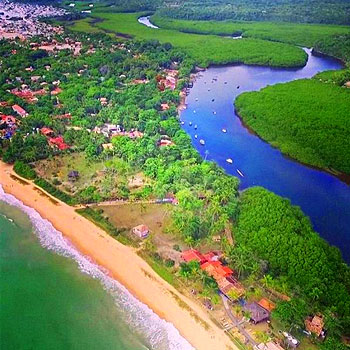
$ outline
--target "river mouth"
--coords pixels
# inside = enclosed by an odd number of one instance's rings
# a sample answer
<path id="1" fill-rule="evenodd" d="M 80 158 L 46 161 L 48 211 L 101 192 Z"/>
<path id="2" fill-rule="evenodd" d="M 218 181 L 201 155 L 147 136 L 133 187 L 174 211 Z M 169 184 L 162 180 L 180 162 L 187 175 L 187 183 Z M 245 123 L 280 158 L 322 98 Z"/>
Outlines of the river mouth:
<path id="1" fill-rule="evenodd" d="M 350 262 L 350 251 L 346 247 L 350 247 L 350 187 L 335 175 L 302 164 L 283 155 L 280 151 L 264 141 L 246 128 L 235 111 L 234 102 L 236 97 L 243 92 L 259 90 L 265 86 L 277 84 L 299 79 L 309 78 L 322 71 L 339 69 L 343 67 L 339 60 L 324 56 L 313 55 L 310 49 L 304 49 L 308 55 L 308 63 L 302 68 L 290 69 L 243 65 L 212 66 L 196 75 L 195 82 L 186 97 L 186 109 L 181 112 L 180 118 L 184 122 L 183 129 L 191 136 L 194 147 L 198 150 L 202 157 L 215 162 L 225 169 L 226 173 L 239 177 L 241 181 L 241 190 L 254 186 L 261 186 L 283 197 L 290 199 L 292 204 L 300 206 L 305 214 L 309 216 L 316 231 L 332 245 L 336 246 L 341 250 L 345 261 Z M 201 139 L 205 140 L 205 146 L 198 143 Z M 232 159 L 232 164 L 226 161 Z"/>

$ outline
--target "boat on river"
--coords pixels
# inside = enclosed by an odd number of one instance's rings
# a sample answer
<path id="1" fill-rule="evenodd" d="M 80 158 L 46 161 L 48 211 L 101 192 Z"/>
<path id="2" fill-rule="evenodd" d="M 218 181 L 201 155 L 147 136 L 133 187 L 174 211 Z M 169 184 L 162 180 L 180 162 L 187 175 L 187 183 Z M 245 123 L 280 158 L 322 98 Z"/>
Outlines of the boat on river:
<path id="1" fill-rule="evenodd" d="M 244 174 L 238 169 L 236 169 L 237 173 L 242 177 L 244 177 Z"/>
<path id="2" fill-rule="evenodd" d="M 228 132 L 227 131 L 227 129 L 223 128 L 222 131 L 224 133 Z"/>
<path id="3" fill-rule="evenodd" d="M 213 114 L 216 115 L 216 111 L 213 111 Z"/>
<path id="4" fill-rule="evenodd" d="M 189 122 L 189 126 L 192 126 L 192 122 Z"/>
<path id="5" fill-rule="evenodd" d="M 198 135 L 196 134 L 194 136 L 196 140 L 198 137 Z"/>
<path id="6" fill-rule="evenodd" d="M 194 129 L 197 129 L 199 127 L 196 125 L 194 125 Z"/>
<path id="7" fill-rule="evenodd" d="M 181 125 L 184 125 L 186 123 L 183 121 L 181 121 Z"/>
<path id="8" fill-rule="evenodd" d="M 201 140 L 199 141 L 201 145 L 205 145 L 205 141 L 203 139 L 199 139 Z"/>
<path id="9" fill-rule="evenodd" d="M 234 161 L 230 158 L 227 158 L 226 161 L 227 163 L 232 164 L 233 162 Z"/>

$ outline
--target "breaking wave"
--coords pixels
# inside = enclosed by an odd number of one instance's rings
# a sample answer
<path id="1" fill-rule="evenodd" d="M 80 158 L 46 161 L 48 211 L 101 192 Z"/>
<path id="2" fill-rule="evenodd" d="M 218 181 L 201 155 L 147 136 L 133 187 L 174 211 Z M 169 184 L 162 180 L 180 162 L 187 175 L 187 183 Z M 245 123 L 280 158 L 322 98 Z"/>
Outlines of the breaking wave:
<path id="1" fill-rule="evenodd" d="M 129 325 L 132 330 L 139 333 L 146 341 L 150 349 L 159 350 L 192 350 L 194 349 L 187 340 L 183 338 L 173 324 L 162 319 L 147 306 L 134 297 L 122 284 L 107 275 L 106 271 L 78 251 L 69 240 L 64 237 L 60 231 L 56 230 L 49 221 L 41 217 L 39 213 L 34 209 L 25 205 L 14 196 L 5 193 L 0 184 L 0 200 L 18 208 L 28 216 L 34 228 L 34 231 L 43 247 L 67 258 L 74 260 L 78 265 L 80 271 L 100 281 L 104 289 L 112 295 L 115 301 L 116 306 L 121 312 L 124 321 Z"/>

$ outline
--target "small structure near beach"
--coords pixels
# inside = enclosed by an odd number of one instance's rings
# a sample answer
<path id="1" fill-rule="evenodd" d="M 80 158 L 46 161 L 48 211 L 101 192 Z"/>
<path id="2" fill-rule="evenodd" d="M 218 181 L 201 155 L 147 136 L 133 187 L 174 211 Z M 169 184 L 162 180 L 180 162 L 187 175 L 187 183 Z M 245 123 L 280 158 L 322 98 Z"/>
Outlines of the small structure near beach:
<path id="1" fill-rule="evenodd" d="M 264 308 L 254 301 L 253 303 L 248 303 L 243 307 L 244 311 L 248 312 L 250 315 L 250 321 L 255 324 L 266 321 L 268 320 L 270 315 L 269 311 Z"/>
<path id="2" fill-rule="evenodd" d="M 132 231 L 135 235 L 142 239 L 147 238 L 150 232 L 149 228 L 146 225 L 142 224 L 133 228 Z"/>
<path id="3" fill-rule="evenodd" d="M 80 175 L 78 171 L 74 170 L 73 170 L 69 172 L 68 175 L 68 180 L 72 182 L 73 182 L 79 179 Z"/>

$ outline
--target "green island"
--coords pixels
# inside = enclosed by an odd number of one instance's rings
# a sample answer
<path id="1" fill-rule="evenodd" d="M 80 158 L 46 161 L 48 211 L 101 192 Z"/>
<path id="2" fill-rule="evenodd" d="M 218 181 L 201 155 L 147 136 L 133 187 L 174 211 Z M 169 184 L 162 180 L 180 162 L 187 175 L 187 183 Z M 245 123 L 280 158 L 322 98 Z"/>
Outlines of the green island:
<path id="1" fill-rule="evenodd" d="M 191 84 L 190 77 L 196 66 L 206 67 L 211 64 L 240 63 L 285 67 L 302 66 L 307 57 L 304 51 L 294 45 L 312 46 L 317 42 L 321 50 L 347 61 L 349 56 L 334 38 L 350 35 L 345 18 L 336 19 L 346 5 L 341 1 L 335 3 L 331 23 L 343 25 L 281 24 L 266 22 L 228 23 L 200 22 L 213 6 L 209 1 L 192 21 L 166 19 L 167 8 L 161 8 L 152 19 L 163 28 L 152 30 L 136 22 L 145 11 L 156 10 L 158 3 L 118 1 L 113 10 L 134 9 L 136 13 L 107 12 L 102 4 L 88 17 L 64 21 L 65 31 L 50 38 L 35 36 L 28 41 L 0 40 L 0 53 L 3 58 L 0 75 L 1 160 L 14 165 L 14 171 L 65 203 L 75 207 L 77 212 L 92 221 L 121 243 L 132 246 L 164 280 L 209 309 L 214 308 L 212 317 L 218 319 L 225 309 L 218 293 L 221 281 L 194 260 L 183 262 L 182 255 L 190 251 L 210 252 L 221 251 L 223 264 L 234 274 L 232 285 L 236 286 L 227 293 L 234 317 L 250 319 L 252 315 L 239 302 L 241 298 L 252 304 L 264 299 L 271 308 L 270 324 L 263 327 L 253 325 L 250 331 L 257 344 L 273 340 L 286 346 L 285 331 L 300 340 L 300 350 L 347 350 L 350 333 L 350 268 L 344 261 L 339 250 L 331 246 L 314 231 L 309 219 L 286 199 L 257 186 L 239 191 L 239 178 L 227 175 L 217 164 L 202 159 L 179 123 L 178 108 L 184 101 L 183 90 Z M 271 144 L 304 163 L 349 174 L 350 125 L 347 117 L 350 105 L 350 90 L 343 86 L 350 80 L 349 70 L 321 73 L 313 78 L 268 87 L 260 91 L 241 94 L 236 101 L 236 107 L 245 123 Z M 311 332 L 306 336 L 303 331 L 310 316 L 320 317 L 327 332 L 325 339 Z M 146 225 L 151 233 L 143 240 L 132 231 L 136 222 Z M 237 18 L 223 17 L 224 0 L 213 19 L 243 20 L 248 15 Z M 286 7 L 278 6 L 278 15 L 268 17 L 269 22 L 283 17 Z M 241 349 L 252 349 L 236 337 L 232 335 L 234 343 Z M 237 40 L 221 37 L 241 32 L 245 38 Z M 306 4 L 302 1 L 299 5 L 288 4 L 297 12 Z M 189 5 L 183 5 L 173 15 L 182 19 L 181 10 Z M 85 9 L 85 3 L 79 2 L 78 10 Z"/>
<path id="2" fill-rule="evenodd" d="M 284 153 L 304 163 L 324 169 L 330 169 L 350 175 L 350 163 L 349 158 L 350 142 L 349 138 L 350 126 L 348 115 L 350 107 L 350 91 L 343 86 L 350 78 L 349 70 L 331 73 L 327 72 L 316 75 L 313 79 L 298 80 L 289 83 L 270 86 L 258 92 L 251 92 L 240 95 L 235 102 L 235 107 L 244 122 L 266 141 L 279 148 Z"/>

